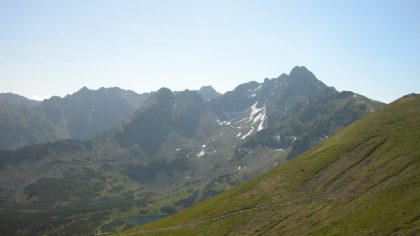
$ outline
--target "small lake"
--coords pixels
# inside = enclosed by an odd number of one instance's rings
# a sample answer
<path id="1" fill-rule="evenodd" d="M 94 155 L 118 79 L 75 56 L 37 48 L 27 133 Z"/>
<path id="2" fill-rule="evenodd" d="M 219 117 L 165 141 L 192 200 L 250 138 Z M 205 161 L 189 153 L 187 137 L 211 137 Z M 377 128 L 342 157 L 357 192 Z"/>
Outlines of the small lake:
<path id="1" fill-rule="evenodd" d="M 168 215 L 160 214 L 151 214 L 149 215 L 141 215 L 130 217 L 124 219 L 124 222 L 130 225 L 142 225 L 159 219 Z"/>

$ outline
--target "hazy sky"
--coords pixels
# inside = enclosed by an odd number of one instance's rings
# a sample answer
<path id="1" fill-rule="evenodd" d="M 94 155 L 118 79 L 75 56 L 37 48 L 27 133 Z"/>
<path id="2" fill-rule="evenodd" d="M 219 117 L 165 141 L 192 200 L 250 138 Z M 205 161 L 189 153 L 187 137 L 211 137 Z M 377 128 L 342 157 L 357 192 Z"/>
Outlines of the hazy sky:
<path id="1" fill-rule="evenodd" d="M 116 86 L 140 92 L 155 90 L 161 87 L 167 87 L 175 90 L 196 89 L 203 85 L 212 85 L 219 91 L 231 90 L 238 84 L 253 80 L 261 82 L 266 77 L 272 78 L 288 72 L 296 65 L 304 65 L 326 84 L 340 90 L 351 90 L 381 101 L 389 102 L 407 93 L 420 91 L 420 1 L 414 0 L 311 1 L 234 1 L 230 0 L 190 1 L 119 1 L 89 0 L 49 1 L 36 0 L 28 1 L 0 0 L 0 92 L 14 92 L 31 98 L 70 94 L 85 86 L 93 89 Z"/>

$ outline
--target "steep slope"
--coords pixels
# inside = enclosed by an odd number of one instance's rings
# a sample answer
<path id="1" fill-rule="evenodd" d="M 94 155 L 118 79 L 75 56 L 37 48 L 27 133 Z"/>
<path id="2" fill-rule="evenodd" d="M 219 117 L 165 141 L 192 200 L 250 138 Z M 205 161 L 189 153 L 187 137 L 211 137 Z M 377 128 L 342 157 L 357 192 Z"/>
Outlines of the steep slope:
<path id="1" fill-rule="evenodd" d="M 0 93 L 0 102 L 10 104 L 23 106 L 28 107 L 32 107 L 36 106 L 40 104 L 40 101 L 35 101 L 19 95 L 11 93 Z"/>
<path id="2" fill-rule="evenodd" d="M 222 95 L 222 94 L 218 92 L 211 86 L 202 86 L 197 92 L 202 96 L 204 100 L 209 101 L 213 99 Z"/>
<path id="3" fill-rule="evenodd" d="M 127 235 L 135 232 L 150 235 L 309 235 L 363 235 L 367 234 L 382 235 L 414 235 L 420 233 L 420 177 L 419 173 L 420 141 L 420 95 L 407 95 L 358 121 L 296 158 L 271 171 L 233 189 L 168 217 L 120 235 Z"/>
<path id="4" fill-rule="evenodd" d="M 50 122 L 48 120 L 45 115 L 36 108 L 0 102 L 0 149 L 14 149 L 29 144 L 44 142 L 48 142 L 59 139 L 65 135 Z"/>
<path id="5" fill-rule="evenodd" d="M 146 153 L 146 155 L 152 155 L 157 151 L 165 140 L 170 130 L 171 113 L 174 102 L 173 95 L 169 89 L 160 89 L 153 98 L 148 100 L 146 104 L 133 115 L 123 126 L 121 131 L 117 135 L 117 140 L 122 147 L 129 148 L 134 145 L 135 145 Z"/>
<path id="6" fill-rule="evenodd" d="M 42 110 L 50 121 L 60 128 L 68 133 L 68 138 L 73 138 L 85 140 L 93 138 L 94 136 L 110 129 L 116 126 L 140 107 L 149 94 L 136 94 L 135 92 L 118 88 L 102 88 L 98 90 L 90 90 L 85 87 L 75 93 L 67 96 L 63 98 L 53 97 L 42 102 L 40 106 Z"/>
<path id="7" fill-rule="evenodd" d="M 41 102 L 33 101 L 18 95 L 12 94 L 0 94 L 0 126 L 4 132 L 0 132 L 0 149 L 13 149 L 33 144 L 53 141 L 70 138 L 88 140 L 99 134 L 109 130 L 115 127 L 121 122 L 137 110 L 150 94 L 138 94 L 129 90 L 124 90 L 117 88 L 102 88 L 98 90 L 91 90 L 83 88 L 79 91 L 63 98 L 57 97 L 52 97 Z"/>
<path id="8" fill-rule="evenodd" d="M 349 92 L 338 92 L 319 81 L 305 68 L 298 67 L 289 74 L 260 83 L 252 82 L 240 85 L 234 90 L 207 102 L 197 91 L 172 92 L 167 89 L 162 89 L 150 95 L 138 110 L 113 129 L 94 138 L 91 143 L 69 140 L 27 147 L 13 151 L 0 151 L 0 215 L 5 215 L 0 224 L 0 231 L 6 230 L 10 236 L 23 228 L 21 235 L 47 234 L 56 235 L 62 234 L 75 235 L 96 230 L 111 231 L 128 227 L 129 217 L 140 218 L 173 213 L 199 201 L 224 191 L 245 180 L 271 169 L 290 158 L 290 153 L 297 147 L 302 151 L 351 122 L 382 105 Z M 100 111 L 108 111 L 111 117 L 119 108 L 112 102 L 99 102 L 99 91 L 82 90 L 65 98 L 49 99 L 46 114 L 55 126 L 67 131 L 70 123 L 82 128 L 89 123 L 86 114 L 92 114 L 90 121 L 101 118 L 96 113 L 98 107 L 110 105 Z M 297 145 L 307 132 L 310 146 Z M 110 95 L 100 100 L 107 101 L 115 99 Z M 105 88 L 103 94 L 110 94 Z M 12 161 L 18 156 L 19 162 Z"/>
<path id="9" fill-rule="evenodd" d="M 245 178 L 254 176 L 286 160 L 291 159 L 367 113 L 374 111 L 384 104 L 348 91 L 339 92 L 318 80 L 313 73 L 306 68 L 297 66 L 290 71 L 289 75 L 283 74 L 273 79 L 265 79 L 263 83 L 251 82 L 240 85 L 233 90 L 209 102 L 210 109 L 217 115 L 220 124 L 231 129 L 235 139 L 240 140 L 232 154 L 228 154 L 236 161 L 236 166 Z M 264 158 L 267 162 L 263 164 L 256 157 L 270 155 L 270 158 Z M 271 155 L 276 152 L 282 155 Z"/>

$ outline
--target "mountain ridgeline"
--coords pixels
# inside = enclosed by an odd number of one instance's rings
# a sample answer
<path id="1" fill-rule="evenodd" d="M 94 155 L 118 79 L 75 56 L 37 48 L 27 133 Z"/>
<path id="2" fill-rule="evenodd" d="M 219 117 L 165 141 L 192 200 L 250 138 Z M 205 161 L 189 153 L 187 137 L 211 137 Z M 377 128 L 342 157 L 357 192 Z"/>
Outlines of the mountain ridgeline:
<path id="1" fill-rule="evenodd" d="M 263 83 L 253 82 L 245 83 L 224 94 L 220 94 L 210 87 L 206 86 L 197 91 L 173 92 L 165 88 L 149 94 L 140 94 L 115 88 L 92 91 L 85 88 L 63 98 L 54 97 L 37 104 L 23 106 L 21 102 L 0 101 L 0 121 L 10 122 L 0 126 L 5 132 L 1 134 L 4 148 L 13 148 L 32 143 L 44 142 L 66 138 L 77 138 L 85 141 L 71 139 L 33 145 L 13 150 L 0 151 L 0 216 L 8 216 L 0 218 L 0 233 L 25 235 L 42 234 L 56 234 L 79 235 L 83 232 L 123 230 L 129 227 L 126 218 L 133 215 L 170 214 L 216 194 L 226 191 L 235 185 L 269 170 L 307 150 L 363 116 L 380 108 L 383 104 L 352 92 L 339 92 L 321 82 L 306 67 L 295 67 L 291 72 L 272 79 L 265 79 Z M 76 217 L 81 211 L 84 217 Z"/>
<path id="2" fill-rule="evenodd" d="M 174 97 L 169 89 L 161 89 L 138 111 L 134 115 L 123 127 L 121 131 L 117 133 L 117 140 L 122 147 L 128 148 L 135 145 L 149 155 L 156 153 L 159 149 L 161 145 L 165 140 L 171 128 L 171 119 L 172 109 L 174 105 Z"/>
<path id="3" fill-rule="evenodd" d="M 74 94 L 68 95 L 63 98 L 57 97 L 52 97 L 41 102 L 28 99 L 18 95 L 10 93 L 6 93 L 0 94 L 0 130 L 2 130 L 0 138 L 0 149 L 13 149 L 32 144 L 54 141 L 62 139 L 71 138 L 86 140 L 91 139 L 96 136 L 117 126 L 140 108 L 143 102 L 150 97 L 151 93 L 138 94 L 132 91 L 115 88 L 101 88 L 97 90 L 91 90 L 85 87 Z M 222 95 L 210 86 L 203 86 L 197 92 L 207 101 Z"/>
<path id="4" fill-rule="evenodd" d="M 90 90 L 84 87 L 77 92 L 63 98 L 57 97 L 52 97 L 41 102 L 33 101 L 17 95 L 11 94 L 0 94 L 0 130 L 2 131 L 0 135 L 0 149 L 13 149 L 32 144 L 71 138 L 87 140 L 116 126 L 139 108 L 144 101 L 151 95 L 149 93 L 139 94 L 129 90 L 124 90 L 117 88 L 102 88 L 98 90 Z"/>
<path id="5" fill-rule="evenodd" d="M 198 91 L 198 93 L 202 96 L 204 100 L 209 101 L 213 99 L 222 95 L 222 94 L 218 92 L 211 86 L 202 86 Z"/>
<path id="6" fill-rule="evenodd" d="M 420 178 L 419 174 L 420 138 L 420 95 L 408 95 L 361 119 L 293 160 L 283 164 L 277 168 L 229 191 L 204 201 L 161 220 L 115 235 L 205 235 L 380 235 L 417 235 L 420 231 L 419 205 L 420 201 Z"/>

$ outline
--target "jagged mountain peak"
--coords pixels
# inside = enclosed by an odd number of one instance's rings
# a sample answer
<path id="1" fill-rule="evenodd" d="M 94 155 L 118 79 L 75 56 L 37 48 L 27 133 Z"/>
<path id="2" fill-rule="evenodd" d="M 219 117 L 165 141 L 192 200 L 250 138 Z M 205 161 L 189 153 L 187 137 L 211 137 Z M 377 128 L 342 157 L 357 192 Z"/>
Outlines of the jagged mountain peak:
<path id="1" fill-rule="evenodd" d="M 93 92 L 94 92 L 96 91 L 88 88 L 89 87 L 84 86 L 77 91 L 71 94 L 69 94 L 63 97 L 63 99 L 66 98 L 78 96 L 85 96 L 93 94 Z"/>
<path id="2" fill-rule="evenodd" d="M 203 91 L 204 90 L 218 92 L 210 85 L 204 85 L 206 86 L 202 86 L 199 90 L 199 91 Z"/>
<path id="3" fill-rule="evenodd" d="M 196 91 L 187 90 L 175 93 L 166 88 L 161 88 L 150 97 L 136 113 L 129 118 L 117 132 L 116 138 L 121 147 L 133 149 L 140 149 L 145 155 L 153 155 L 158 152 L 161 146 L 165 141 L 171 130 L 173 130 L 187 138 L 193 137 L 196 131 L 202 112 L 205 110 L 204 101 L 201 95 Z"/>
<path id="4" fill-rule="evenodd" d="M 136 111 L 150 94 L 138 94 L 130 90 L 124 90 L 118 87 L 108 88 L 102 88 L 95 90 L 90 89 L 85 86 L 76 92 L 63 97 L 52 97 L 43 101 L 40 105 L 41 112 L 45 114 L 47 120 L 61 131 L 63 138 L 75 138 L 84 140 L 89 139 L 116 126 Z"/>
<path id="5" fill-rule="evenodd" d="M 289 74 L 290 75 L 296 73 L 312 73 L 312 72 L 308 70 L 305 66 L 296 66 L 294 67 L 293 67 Z"/>
<path id="6" fill-rule="evenodd" d="M 312 94 L 304 92 L 305 86 L 312 88 L 315 83 L 301 82 L 297 72 L 297 79 L 285 74 L 278 78 L 268 79 L 262 83 L 250 82 L 237 86 L 234 90 L 206 102 L 198 91 L 187 90 L 176 92 L 163 88 L 146 96 L 128 92 L 117 88 L 102 88 L 98 90 L 82 89 L 81 93 L 85 92 L 90 95 L 80 96 L 76 93 L 63 98 L 51 99 L 42 103 L 39 109 L 45 112 L 47 124 L 51 123 L 62 131 L 71 133 L 70 137 L 83 137 L 103 131 L 107 133 L 95 137 L 90 148 L 83 143 L 61 142 L 52 143 L 53 149 L 45 145 L 30 147 L 23 152 L 0 152 L 5 158 L 0 164 L 7 168 L 0 179 L 0 196 L 22 196 L 29 201 L 16 210 L 27 209 L 34 204 L 44 204 L 39 209 L 45 208 L 55 214 L 61 203 L 65 203 L 64 207 L 78 214 L 75 210 L 96 205 L 103 200 L 115 208 L 118 216 L 125 211 L 119 203 L 138 205 L 145 201 L 152 203 L 140 207 L 140 211 L 172 212 L 224 190 L 237 183 L 268 170 L 307 149 L 377 106 L 368 99 L 349 93 L 339 94 L 333 89 L 311 89 Z M 36 122 L 31 133 L 38 135 L 50 127 Z M 37 113 L 30 117 L 26 115 L 22 123 L 29 123 L 44 118 Z M 0 108 L 0 120 L 7 121 L 10 112 Z M 9 181 L 20 173 L 29 173 L 17 183 Z M 133 100 L 144 99 L 141 106 L 131 106 L 129 101 L 134 96 Z M 37 218 L 45 218 L 46 224 L 50 224 L 50 219 L 44 216 L 34 214 L 28 221 Z M 6 123 L 0 130 L 2 135 L 12 133 L 3 127 L 15 127 Z M 16 225 L 21 215 L 3 225 Z M 98 219 L 96 214 L 85 218 L 90 222 Z M 68 234 L 69 228 L 64 227 L 57 234 Z M 90 200 L 74 200 L 87 194 Z M 74 214 L 63 215 L 64 222 Z M 49 141 L 57 138 L 46 136 Z M 173 194 L 179 189 L 181 194 Z M 20 116 L 14 116 L 13 122 Z M 56 191 L 55 186 L 62 190 Z"/>
<path id="7" fill-rule="evenodd" d="M 312 84 L 310 85 L 319 89 L 323 89 L 327 87 L 324 83 L 317 79 L 317 77 L 310 71 L 305 67 L 303 66 L 295 66 L 291 71 L 289 74 L 288 80 L 293 84 L 299 85 L 308 84 Z"/>
<path id="8" fill-rule="evenodd" d="M 205 110 L 204 99 L 197 91 L 186 90 L 176 94 L 175 99 L 175 103 L 173 108 L 172 115 L 171 127 L 180 134 L 185 137 L 189 138 L 194 136 L 203 111 Z"/>
<path id="9" fill-rule="evenodd" d="M 150 109 L 151 107 L 169 104 L 173 105 L 175 96 L 173 92 L 169 89 L 163 87 L 150 95 L 150 97 L 146 99 L 141 107 L 133 114 L 129 120 L 133 119 L 134 118 L 139 115 L 142 111 Z"/>
<path id="10" fill-rule="evenodd" d="M 169 133 L 171 124 L 171 118 L 172 108 L 174 104 L 174 96 L 170 89 L 165 88 L 161 88 L 145 101 L 142 107 L 124 123 L 122 127 L 117 131 L 116 138 L 121 147 L 128 148 L 138 148 L 148 155 L 152 155 L 157 152 Z"/>
<path id="11" fill-rule="evenodd" d="M 160 89 L 154 93 L 152 95 L 146 102 L 148 103 L 152 102 L 165 103 L 173 103 L 174 97 L 174 95 L 170 89 L 166 88 L 162 88 Z"/>
<path id="12" fill-rule="evenodd" d="M 402 235 L 415 235 L 418 230 L 418 220 L 415 216 L 417 211 L 412 207 L 419 202 L 419 177 L 418 172 L 419 140 L 407 137 L 419 137 L 420 113 L 420 96 L 412 95 L 398 100 L 380 110 L 361 119 L 336 134 L 319 145 L 309 150 L 293 161 L 285 163 L 274 170 L 222 194 L 146 226 L 136 227 L 136 232 L 175 228 L 178 230 L 164 232 L 170 235 L 193 235 L 203 231 L 211 235 L 222 235 L 227 234 L 240 235 L 260 232 L 264 235 L 361 235 L 372 232 L 382 235 L 389 235 L 397 232 Z M 194 227 L 178 227 L 193 222 L 208 222 L 208 219 L 215 219 L 211 224 L 198 224 Z M 289 205 L 292 201 L 294 205 L 289 212 L 280 205 Z M 219 219 L 229 215 L 229 221 Z"/>
<path id="13" fill-rule="evenodd" d="M 199 94 L 206 100 L 211 100 L 215 98 L 220 96 L 222 94 L 218 92 L 211 86 L 209 85 L 206 86 L 202 86 L 198 91 Z"/>
<path id="14" fill-rule="evenodd" d="M 158 97 L 162 96 L 167 97 L 173 96 L 173 95 L 172 91 L 169 88 L 163 87 L 161 88 L 155 92 L 154 96 L 158 96 Z"/>
<path id="15" fill-rule="evenodd" d="M 129 90 L 123 89 L 119 87 L 101 87 L 98 89 L 91 89 L 86 86 L 84 86 L 77 91 L 64 97 L 73 97 L 79 95 L 92 95 L 103 94 L 105 93 L 109 95 L 110 94 L 115 94 L 128 93 L 137 94 L 137 93 L 131 90 Z"/>
<path id="16" fill-rule="evenodd" d="M 219 114 L 222 112 L 237 112 L 248 108 L 257 101 L 266 102 L 275 106 L 289 108 L 295 104 L 303 97 L 307 98 L 318 93 L 328 88 L 325 84 L 318 80 L 313 73 L 303 66 L 296 66 L 291 71 L 289 75 L 285 74 L 281 74 L 278 78 L 269 79 L 265 78 L 263 83 L 259 83 L 255 81 L 247 82 L 236 87 L 233 91 L 229 91 L 217 98 L 211 101 L 211 106 L 214 111 Z"/>
<path id="17" fill-rule="evenodd" d="M 88 86 L 83 86 L 78 92 L 90 91 L 92 90 L 87 87 Z"/>
<path id="18" fill-rule="evenodd" d="M 177 98 L 183 98 L 187 100 L 196 100 L 203 101 L 204 98 L 202 97 L 198 91 L 190 90 L 186 89 L 188 90 L 180 91 L 182 92 L 177 92 L 174 96 Z"/>
<path id="19" fill-rule="evenodd" d="M 261 84 L 255 81 L 249 81 L 251 82 L 244 83 L 237 86 L 234 90 L 235 91 L 241 91 L 241 92 L 258 87 Z"/>

